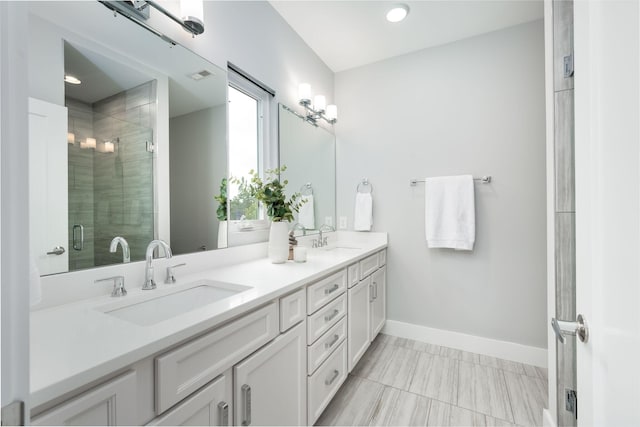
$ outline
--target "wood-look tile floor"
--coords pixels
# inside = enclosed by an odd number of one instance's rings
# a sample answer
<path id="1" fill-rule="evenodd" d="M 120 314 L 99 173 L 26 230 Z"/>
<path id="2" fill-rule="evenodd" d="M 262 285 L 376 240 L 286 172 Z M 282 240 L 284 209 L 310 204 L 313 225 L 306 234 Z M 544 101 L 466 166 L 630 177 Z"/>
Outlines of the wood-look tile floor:
<path id="1" fill-rule="evenodd" d="M 449 348 L 381 334 L 374 341 L 315 425 L 366 426 L 370 425 L 389 426 L 542 426 L 542 409 L 547 406 L 547 373 L 546 369 Z"/>

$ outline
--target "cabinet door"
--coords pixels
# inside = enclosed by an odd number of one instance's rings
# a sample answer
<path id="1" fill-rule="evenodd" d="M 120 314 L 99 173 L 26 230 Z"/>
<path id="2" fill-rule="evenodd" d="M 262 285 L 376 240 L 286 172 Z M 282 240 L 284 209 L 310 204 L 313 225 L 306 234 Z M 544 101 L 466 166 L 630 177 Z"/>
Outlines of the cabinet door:
<path id="1" fill-rule="evenodd" d="M 306 322 L 305 320 L 234 367 L 234 420 L 237 425 L 306 425 L 307 404 L 306 373 Z"/>
<path id="2" fill-rule="evenodd" d="M 132 425 L 136 423 L 137 410 L 136 377 L 135 371 L 131 371 L 125 374 L 69 400 L 46 413 L 32 420 L 32 425 L 94 425 L 99 426 Z"/>
<path id="3" fill-rule="evenodd" d="M 384 325 L 386 318 L 386 266 L 381 267 L 371 276 L 371 291 L 373 294 L 371 298 L 371 311 L 370 340 L 373 341 Z"/>
<path id="4" fill-rule="evenodd" d="M 232 371 L 230 369 L 216 378 L 210 383 L 162 416 L 155 419 L 148 423 L 149 426 L 228 426 L 232 424 L 232 382 L 231 377 Z"/>
<path id="5" fill-rule="evenodd" d="M 371 319 L 370 315 L 370 311 L 372 303 L 371 298 L 371 277 L 367 277 L 354 287 L 348 290 L 348 368 L 350 373 L 369 346 L 371 340 L 369 336 L 371 328 L 370 323 Z"/>

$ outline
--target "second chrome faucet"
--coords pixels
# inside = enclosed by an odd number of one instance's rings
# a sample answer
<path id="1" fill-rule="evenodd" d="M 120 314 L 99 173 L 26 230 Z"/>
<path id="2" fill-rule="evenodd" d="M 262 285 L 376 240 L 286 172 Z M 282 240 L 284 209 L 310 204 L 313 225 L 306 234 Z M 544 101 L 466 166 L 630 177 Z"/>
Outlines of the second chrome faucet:
<path id="1" fill-rule="evenodd" d="M 146 253 L 145 281 L 143 285 L 142 290 L 151 290 L 156 288 L 156 284 L 154 278 L 154 271 L 152 263 L 154 250 L 159 247 L 163 248 L 165 256 L 168 259 L 172 257 L 172 252 L 168 244 L 161 240 L 154 240 L 149 243 Z"/>

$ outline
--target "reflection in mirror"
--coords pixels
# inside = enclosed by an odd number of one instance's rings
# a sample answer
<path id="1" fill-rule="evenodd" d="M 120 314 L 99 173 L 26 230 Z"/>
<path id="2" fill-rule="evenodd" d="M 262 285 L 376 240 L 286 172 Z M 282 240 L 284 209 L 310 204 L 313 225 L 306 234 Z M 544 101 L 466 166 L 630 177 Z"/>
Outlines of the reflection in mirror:
<path id="1" fill-rule="evenodd" d="M 65 43 L 64 48 L 65 76 L 83 76 L 80 84 L 65 84 L 65 103 L 68 113 L 68 183 L 69 271 L 122 262 L 123 253 L 110 253 L 110 242 L 117 236 L 123 237 L 128 244 L 131 260 L 144 260 L 146 245 L 154 238 L 153 179 L 153 160 L 150 148 L 153 143 L 153 128 L 155 121 L 156 82 L 152 78 L 122 64 L 115 63 L 96 53 Z"/>
<path id="2" fill-rule="evenodd" d="M 226 247 L 226 237 L 217 215 L 222 180 L 227 176 L 227 76 L 225 71 L 179 45 L 167 41 L 131 22 L 121 18 L 98 2 L 77 2 L 71 7 L 62 8 L 54 2 L 29 2 L 29 81 L 30 230 L 32 254 L 42 275 L 125 262 L 122 240 L 111 253 L 111 241 L 118 235 L 128 242 L 131 261 L 143 260 L 148 242 L 157 238 L 167 241 L 176 254 Z M 63 73 L 73 74 L 82 84 L 76 85 L 62 81 Z"/>
<path id="3" fill-rule="evenodd" d="M 322 224 L 334 226 L 336 193 L 335 184 L 335 137 L 324 128 L 314 126 L 292 113 L 289 108 L 281 104 L 279 110 L 279 135 L 280 165 L 287 165 L 286 177 L 289 182 L 287 189 L 287 196 L 299 191 L 307 202 L 302 206 L 299 213 L 295 214 L 295 221 L 299 223 L 304 227 L 307 234 L 316 232 Z M 297 236 L 304 233 L 300 230 L 296 230 Z"/>

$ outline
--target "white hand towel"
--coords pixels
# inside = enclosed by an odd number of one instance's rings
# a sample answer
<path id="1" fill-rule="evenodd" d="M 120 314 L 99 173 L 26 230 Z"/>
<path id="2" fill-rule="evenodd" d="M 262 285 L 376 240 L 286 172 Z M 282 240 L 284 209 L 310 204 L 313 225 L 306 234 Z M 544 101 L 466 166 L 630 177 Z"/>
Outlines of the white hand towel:
<path id="1" fill-rule="evenodd" d="M 425 224 L 426 238 L 429 248 L 451 248 L 461 250 L 473 250 L 475 238 L 475 214 L 473 177 L 469 175 L 458 176 L 427 178 L 425 182 Z"/>
<path id="2" fill-rule="evenodd" d="M 355 201 L 354 228 L 355 231 L 370 231 L 373 224 L 372 213 L 372 197 L 371 193 L 363 193 L 357 192 Z"/>
<path id="3" fill-rule="evenodd" d="M 308 230 L 316 229 L 315 228 L 314 203 L 314 199 L 313 195 L 302 195 L 301 200 L 306 202 L 301 205 L 299 210 L 298 217 L 298 222 Z"/>

